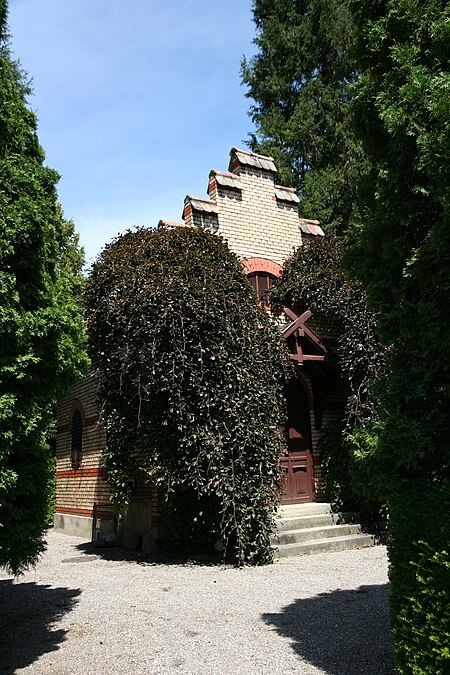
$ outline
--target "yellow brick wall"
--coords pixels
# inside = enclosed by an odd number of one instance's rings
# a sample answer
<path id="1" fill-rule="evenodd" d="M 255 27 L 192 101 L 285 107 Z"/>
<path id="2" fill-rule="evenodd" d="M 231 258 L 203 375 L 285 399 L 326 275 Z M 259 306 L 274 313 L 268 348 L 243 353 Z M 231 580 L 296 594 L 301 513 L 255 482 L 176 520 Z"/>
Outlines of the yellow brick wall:
<path id="1" fill-rule="evenodd" d="M 241 258 L 260 257 L 269 259 L 280 264 L 302 243 L 297 204 L 283 202 L 275 198 L 275 187 L 274 174 L 269 171 L 241 165 L 239 172 L 239 179 L 242 185 L 242 190 L 228 189 L 216 184 L 210 189 L 210 197 L 219 207 L 217 232 L 227 241 L 230 248 Z"/>
<path id="2" fill-rule="evenodd" d="M 60 513 L 70 513 L 87 516 L 91 515 L 94 503 L 109 503 L 110 490 L 109 486 L 104 480 L 105 471 L 102 459 L 102 452 L 106 442 L 106 435 L 104 427 L 99 418 L 100 411 L 96 398 L 98 382 L 97 374 L 93 372 L 75 384 L 68 395 L 58 403 L 57 414 L 56 465 L 57 484 L 56 511 Z M 83 455 L 80 467 L 73 469 L 71 461 L 71 436 L 70 432 L 72 412 L 81 403 L 83 415 L 82 443 Z"/>

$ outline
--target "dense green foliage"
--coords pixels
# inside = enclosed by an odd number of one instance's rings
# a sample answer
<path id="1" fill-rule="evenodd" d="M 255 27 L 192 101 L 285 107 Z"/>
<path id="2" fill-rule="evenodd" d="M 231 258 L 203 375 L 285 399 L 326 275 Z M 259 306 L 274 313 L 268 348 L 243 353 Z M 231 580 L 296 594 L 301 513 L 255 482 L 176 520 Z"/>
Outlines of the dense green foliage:
<path id="1" fill-rule="evenodd" d="M 428 476 L 415 475 L 411 472 L 404 472 L 405 476 L 398 479 L 398 488 L 393 492 L 389 505 L 390 533 L 389 541 L 390 573 L 392 585 L 391 600 L 396 655 L 400 672 L 430 675 L 449 672 L 450 660 L 449 646 L 450 626 L 449 596 L 450 590 L 449 542 L 450 520 L 450 489 L 448 481 L 433 485 Z"/>
<path id="2" fill-rule="evenodd" d="M 321 441 L 321 462 L 324 478 L 324 487 L 339 507 L 362 506 L 372 509 L 371 496 L 367 491 L 366 455 L 361 453 L 360 438 L 367 439 L 373 436 L 378 423 L 377 401 L 375 395 L 376 384 L 385 373 L 386 350 L 376 336 L 376 314 L 368 309 L 366 295 L 361 282 L 350 277 L 342 265 L 342 244 L 338 238 L 330 235 L 315 238 L 296 250 L 292 256 L 285 261 L 281 278 L 272 287 L 270 298 L 274 310 L 280 310 L 284 304 L 291 305 L 298 301 L 313 311 L 313 315 L 325 320 L 332 326 L 338 340 L 337 350 L 341 375 L 348 391 L 347 403 L 344 417 L 339 424 L 324 429 Z"/>
<path id="3" fill-rule="evenodd" d="M 362 160 L 360 145 L 355 139 L 348 102 L 348 84 L 355 80 L 355 72 L 349 49 L 354 39 L 354 30 L 347 0 L 254 0 L 253 13 L 258 36 L 254 39 L 258 52 L 253 58 L 242 63 L 242 81 L 247 87 L 247 96 L 254 100 L 249 113 L 256 127 L 256 133 L 251 138 L 251 149 L 273 155 L 279 170 L 279 182 L 296 187 L 301 198 L 300 209 L 302 217 L 319 218 L 326 231 L 339 230 L 348 223 L 354 202 L 355 182 Z"/>
<path id="4" fill-rule="evenodd" d="M 409 671 L 416 674 L 427 673 L 447 673 L 450 656 L 450 605 L 447 591 L 450 587 L 450 556 L 447 550 L 434 550 L 429 544 L 418 542 L 418 555 L 413 556 L 417 561 L 412 563 L 417 586 L 414 596 L 406 599 L 399 614 L 397 625 L 397 634 Z"/>
<path id="5" fill-rule="evenodd" d="M 77 299 L 80 295 L 82 257 L 72 223 L 65 220 L 58 205 L 55 186 L 58 179 L 56 172 L 44 166 L 44 154 L 38 142 L 35 116 L 26 106 L 24 95 L 27 89 L 20 71 L 9 55 L 6 31 L 6 2 L 0 0 L 0 564 L 15 573 L 35 562 L 43 546 L 42 535 L 47 525 L 52 467 L 46 436 L 53 417 L 56 398 L 78 373 L 87 359 L 83 351 L 84 333 Z"/>
<path id="6" fill-rule="evenodd" d="M 375 3 L 352 0 L 358 36 L 357 63 L 362 75 L 355 86 L 355 117 L 371 166 L 359 188 L 361 223 L 349 237 L 350 261 L 366 286 L 369 300 L 380 314 L 379 329 L 384 340 L 393 346 L 389 357 L 389 373 L 382 392 L 381 433 L 373 451 L 372 481 L 376 481 L 389 499 L 390 517 L 391 605 L 398 666 L 401 672 L 430 673 L 450 671 L 449 651 L 442 647 L 450 631 L 448 611 L 433 627 L 433 640 L 426 638 L 426 613 L 430 621 L 450 599 L 448 575 L 433 572 L 432 562 L 444 562 L 450 545 L 449 499 L 450 463 L 449 411 L 450 407 L 450 321 L 447 302 L 450 296 L 450 208 L 450 109 L 450 4 L 441 0 L 379 0 Z M 427 568 L 427 544 L 430 548 L 430 573 L 420 581 L 419 571 Z M 422 550 L 415 545 L 418 540 L 426 542 Z M 415 652 L 412 662 L 411 644 Z"/>
<path id="7" fill-rule="evenodd" d="M 279 454 L 282 442 L 279 430 L 284 420 L 283 384 L 285 351 L 277 332 L 263 310 L 259 308 L 237 260 L 219 237 L 197 229 L 131 231 L 106 247 L 93 268 L 85 290 L 91 356 L 102 378 L 101 396 L 105 407 L 108 442 L 105 461 L 117 504 L 127 500 L 128 477 L 143 474 L 160 485 L 162 494 L 169 499 L 169 515 L 184 513 L 183 526 L 186 539 L 198 543 L 212 532 L 222 543 L 226 554 L 241 563 L 267 561 L 271 555 L 269 540 L 275 508 L 279 498 Z M 180 519 L 173 517 L 170 524 L 175 526 Z M 179 539 L 180 531 L 171 533 Z"/>

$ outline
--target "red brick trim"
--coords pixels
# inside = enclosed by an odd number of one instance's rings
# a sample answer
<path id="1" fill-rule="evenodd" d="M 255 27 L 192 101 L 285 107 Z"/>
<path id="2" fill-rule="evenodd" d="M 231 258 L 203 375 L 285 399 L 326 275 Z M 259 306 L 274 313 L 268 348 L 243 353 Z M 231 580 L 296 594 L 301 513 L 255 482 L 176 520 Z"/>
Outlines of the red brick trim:
<path id="1" fill-rule="evenodd" d="M 95 415 L 84 419 L 84 426 L 89 427 L 87 426 L 92 426 L 98 423 L 100 419 L 100 415 Z M 57 427 L 57 433 L 68 433 L 70 430 L 70 424 L 64 424 Z"/>
<path id="2" fill-rule="evenodd" d="M 239 159 L 238 161 L 237 157 L 233 156 L 230 168 L 233 173 L 238 169 L 239 169 L 241 165 L 240 164 Z"/>
<path id="3" fill-rule="evenodd" d="M 75 515 L 83 516 L 92 517 L 93 513 L 93 509 L 84 509 L 72 507 L 60 507 L 56 506 L 56 513 L 68 514 Z"/>
<path id="4" fill-rule="evenodd" d="M 74 478 L 97 477 L 102 477 L 106 475 L 107 471 L 105 467 L 94 467 L 90 468 L 77 468 L 66 470 L 60 470 L 56 471 L 56 475 L 57 479 L 62 478 Z"/>
<path id="5" fill-rule="evenodd" d="M 85 419 L 85 426 L 92 426 L 98 423 L 100 419 L 100 415 L 96 415 Z"/>
<path id="6" fill-rule="evenodd" d="M 93 509 L 86 509 L 74 507 L 57 507 L 55 512 L 63 514 L 90 517 L 92 518 L 93 514 Z M 112 519 L 113 514 L 111 511 L 107 511 L 99 509 L 96 514 L 97 518 L 108 518 Z"/>
<path id="7" fill-rule="evenodd" d="M 282 272 L 282 266 L 275 262 L 271 260 L 263 258 L 248 258 L 241 261 L 241 264 L 244 270 L 245 274 L 251 274 L 257 272 L 261 272 L 270 274 L 277 277 L 280 277 Z"/>

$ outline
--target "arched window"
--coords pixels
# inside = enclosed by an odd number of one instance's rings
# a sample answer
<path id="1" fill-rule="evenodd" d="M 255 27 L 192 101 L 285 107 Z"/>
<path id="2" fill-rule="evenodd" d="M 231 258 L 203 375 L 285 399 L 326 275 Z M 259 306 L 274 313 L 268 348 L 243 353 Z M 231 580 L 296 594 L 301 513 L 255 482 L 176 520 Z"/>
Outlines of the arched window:
<path id="1" fill-rule="evenodd" d="M 259 302 L 268 309 L 268 293 L 272 284 L 273 280 L 279 278 L 282 272 L 282 268 L 280 264 L 265 258 L 253 257 L 255 258 L 246 258 L 241 261 L 241 264 L 249 282 L 255 291 Z"/>
<path id="2" fill-rule="evenodd" d="M 262 305 L 267 307 L 269 305 L 268 298 L 268 293 L 273 281 L 276 277 L 276 276 L 267 272 L 261 272 L 257 271 L 259 272 L 254 272 L 248 275 L 247 278 L 250 284 L 256 293 L 258 300 Z"/>
<path id="3" fill-rule="evenodd" d="M 78 468 L 82 462 L 82 452 L 83 454 L 82 441 L 83 431 L 82 418 L 79 410 L 75 409 L 72 416 L 71 423 L 71 458 L 72 468 Z"/>

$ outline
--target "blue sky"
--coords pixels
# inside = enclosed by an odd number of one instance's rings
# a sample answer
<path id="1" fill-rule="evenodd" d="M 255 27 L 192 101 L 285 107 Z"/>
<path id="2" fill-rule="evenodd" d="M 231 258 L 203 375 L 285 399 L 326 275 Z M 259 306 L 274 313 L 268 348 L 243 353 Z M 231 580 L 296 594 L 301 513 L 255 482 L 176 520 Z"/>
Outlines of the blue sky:
<path id="1" fill-rule="evenodd" d="M 73 219 L 90 264 L 104 244 L 133 225 L 155 226 L 160 218 L 180 221 L 185 194 L 205 195 L 209 169 L 227 169 L 229 149 L 234 145 L 242 147 L 252 127 L 247 111 L 251 103 L 240 83 L 240 61 L 244 53 L 248 58 L 255 51 L 252 42 L 255 35 L 250 0 L 228 0 L 222 3 L 210 0 L 9 0 L 9 22 L 13 53 L 32 78 L 34 94 L 29 101 L 39 120 L 39 139 L 46 153 L 46 163 L 60 173 L 59 195 L 66 217 Z"/>

